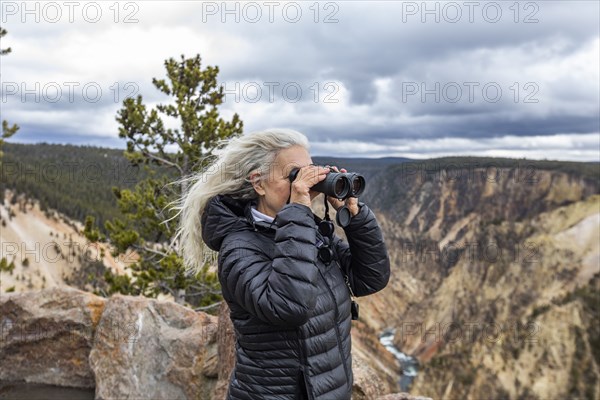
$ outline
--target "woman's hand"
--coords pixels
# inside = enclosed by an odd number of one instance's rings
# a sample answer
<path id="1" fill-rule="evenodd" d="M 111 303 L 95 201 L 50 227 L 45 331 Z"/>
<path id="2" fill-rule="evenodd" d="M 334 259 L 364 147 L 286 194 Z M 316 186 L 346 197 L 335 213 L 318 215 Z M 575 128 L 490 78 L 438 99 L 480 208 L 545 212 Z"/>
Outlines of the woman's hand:
<path id="1" fill-rule="evenodd" d="M 310 190 L 310 188 L 319 182 L 325 179 L 330 170 L 327 168 L 311 165 L 309 165 L 304 167 L 300 168 L 296 178 L 292 183 L 291 188 L 290 202 L 299 203 L 311 207 L 311 199 L 319 193 Z"/>
<path id="2" fill-rule="evenodd" d="M 334 197 L 328 196 L 327 195 L 327 199 L 332 206 L 336 211 L 340 208 L 345 204 L 348 208 L 353 218 L 359 212 L 358 203 L 358 197 L 350 197 L 345 200 L 345 202 Z M 347 173 L 347 171 L 345 168 L 340 170 L 335 166 L 330 167 L 337 172 Z"/>

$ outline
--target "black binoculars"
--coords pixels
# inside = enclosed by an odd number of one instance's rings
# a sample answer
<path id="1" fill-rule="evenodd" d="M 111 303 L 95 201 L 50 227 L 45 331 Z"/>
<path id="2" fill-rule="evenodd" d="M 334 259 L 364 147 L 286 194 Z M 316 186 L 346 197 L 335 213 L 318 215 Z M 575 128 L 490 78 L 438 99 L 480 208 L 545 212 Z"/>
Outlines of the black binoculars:
<path id="1" fill-rule="evenodd" d="M 348 173 L 335 172 L 333 168 L 329 167 L 331 172 L 327 174 L 326 178 L 314 185 L 311 189 L 318 192 L 323 193 L 327 196 L 334 197 L 340 199 L 345 199 L 349 197 L 357 197 L 364 192 L 366 184 L 365 178 L 361 175 L 357 173 L 346 172 Z M 290 182 L 293 182 L 296 178 L 300 168 L 294 168 L 289 175 Z"/>

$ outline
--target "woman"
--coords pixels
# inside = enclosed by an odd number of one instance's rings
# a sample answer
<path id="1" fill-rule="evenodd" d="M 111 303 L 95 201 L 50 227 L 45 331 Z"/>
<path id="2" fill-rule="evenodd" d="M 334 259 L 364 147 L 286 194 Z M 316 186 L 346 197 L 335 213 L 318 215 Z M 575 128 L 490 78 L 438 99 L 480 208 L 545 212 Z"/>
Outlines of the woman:
<path id="1" fill-rule="evenodd" d="M 187 267 L 195 271 L 204 264 L 207 247 L 218 252 L 218 276 L 236 333 L 236 365 L 229 384 L 228 399 L 350 399 L 353 382 L 351 354 L 351 290 L 355 296 L 366 296 L 386 287 L 390 273 L 389 260 L 380 228 L 371 210 L 356 198 L 349 198 L 344 201 L 328 197 L 329 204 L 337 210 L 345 204 L 353 217 L 345 229 L 348 244 L 334 235 L 331 239 L 319 232 L 318 225 L 322 220 L 311 212 L 311 200 L 318 195 L 311 187 L 326 177 L 330 169 L 313 165 L 306 136 L 293 130 L 273 129 L 231 139 L 213 164 L 190 188 L 182 204 L 182 215 L 180 229 L 184 260 Z M 327 263 L 318 256 L 319 247 L 332 248 L 335 259 Z M 300 169 L 292 182 L 290 173 L 295 167 Z"/>

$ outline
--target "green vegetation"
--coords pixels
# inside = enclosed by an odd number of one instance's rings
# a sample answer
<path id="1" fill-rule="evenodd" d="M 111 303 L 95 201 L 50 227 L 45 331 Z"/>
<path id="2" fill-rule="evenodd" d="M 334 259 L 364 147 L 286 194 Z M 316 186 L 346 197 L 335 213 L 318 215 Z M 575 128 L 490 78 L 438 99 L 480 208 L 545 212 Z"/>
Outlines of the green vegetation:
<path id="1" fill-rule="evenodd" d="M 103 279 L 108 285 L 101 285 L 96 267 L 91 281 L 98 290 L 97 294 L 108 296 L 113 293 L 119 293 L 155 297 L 162 292 L 172 294 L 177 302 L 202 307 L 209 307 L 221 299 L 218 280 L 215 274 L 208 271 L 208 265 L 200 266 L 198 273 L 193 277 L 184 276 L 182 259 L 177 253 L 177 243 L 173 242 L 177 221 L 168 206 L 181 197 L 187 189 L 187 183 L 177 180 L 192 176 L 206 167 L 221 140 L 241 134 L 243 124 L 236 113 L 229 122 L 220 118 L 217 109 L 224 97 L 223 90 L 217 83 L 218 67 L 201 68 L 201 60 L 198 56 L 178 61 L 171 59 L 164 61 L 168 79 L 153 79 L 154 86 L 171 99 L 171 103 L 158 105 L 155 109 L 147 109 L 140 95 L 135 99 L 126 99 L 116 118 L 120 125 L 119 136 L 126 140 L 126 151 L 88 146 L 57 145 L 44 143 L 32 145 L 6 143 L 6 155 L 0 174 L 0 194 L 9 188 L 39 201 L 42 209 L 48 216 L 52 208 L 73 219 L 84 222 L 84 233 L 89 241 L 110 241 L 115 248 L 114 257 L 133 249 L 139 256 L 139 261 L 131 265 L 133 277 L 113 275 L 109 270 L 103 271 Z M 167 129 L 160 115 L 180 121 L 180 129 Z M 13 195 L 11 203 L 16 204 L 18 198 Z"/>
<path id="2" fill-rule="evenodd" d="M 0 160 L 2 157 L 2 148 L 4 141 L 14 135 L 18 131 L 19 127 L 14 123 L 11 127 L 8 122 L 9 121 L 3 120 L 2 123 L 2 133 L 0 137 Z M 5 49 L 0 49 L 0 57 L 8 54 L 12 51 L 10 47 Z M 0 38 L 4 37 L 7 33 L 6 30 L 0 27 Z M 0 164 L 1 166 L 1 159 Z"/>
<path id="3" fill-rule="evenodd" d="M 3 256 L 0 260 L 0 271 L 2 271 L 9 272 L 11 275 L 15 267 L 14 260 L 13 260 L 9 263 L 7 259 L 4 257 Z"/>
<path id="4" fill-rule="evenodd" d="M 158 180 L 171 181 L 177 179 L 177 173 L 151 163 L 143 167 L 132 165 L 123 150 L 89 146 L 79 146 L 43 143 L 33 144 L 22 144 L 6 142 L 3 161 L 7 164 L 0 168 L 0 193 L 9 188 L 40 201 L 41 210 L 54 209 L 73 219 L 84 222 L 90 230 L 94 227 L 98 228 L 99 239 L 108 234 L 105 223 L 124 216 L 119 209 L 113 188 L 133 190 L 137 184 L 151 177 Z M 396 206 L 401 199 L 410 197 L 410 185 L 406 179 L 399 179 L 399 183 L 380 185 L 369 180 L 369 185 L 381 189 L 365 192 L 365 201 L 369 201 L 369 197 L 381 196 L 381 190 L 394 191 L 384 196 L 390 203 L 387 209 Z M 590 171 L 599 164 L 585 163 L 553 162 L 559 170 L 569 169 Z M 399 161 L 388 160 L 383 170 L 379 169 L 379 173 L 387 179 L 403 168 Z M 363 159 L 364 167 L 357 165 L 349 167 L 353 170 L 372 172 L 379 167 L 378 160 Z M 475 159 L 482 165 L 491 158 L 446 158 L 456 165 L 463 165 Z M 484 224 L 499 225 L 505 221 L 500 217 L 481 223 Z M 520 160 L 502 159 L 514 168 Z M 316 162 L 332 162 L 329 158 L 313 157 Z M 335 159 L 341 165 L 352 164 L 347 161 Z M 525 160 L 536 165 L 539 161 Z M 153 237 L 145 237 L 140 233 L 147 240 L 153 240 Z M 402 172 L 399 176 L 407 176 L 406 172 Z M 87 221 L 88 215 L 93 220 Z M 13 198 L 14 205 L 17 198 Z"/>
<path id="5" fill-rule="evenodd" d="M 91 146 L 79 146 L 41 143 L 32 145 L 25 144 L 5 143 L 5 151 L 0 172 L 0 192 L 4 193 L 5 188 L 9 188 L 39 201 L 42 211 L 56 210 L 75 220 L 82 221 L 89 215 L 94 218 L 102 233 L 108 233 L 103 225 L 108 220 L 122 216 L 118 208 L 115 197 L 110 188 L 114 186 L 133 188 L 135 184 L 147 177 L 150 173 L 139 167 L 132 166 L 123 154 L 123 150 L 102 148 Z M 16 195 L 11 201 L 16 204 Z"/>
<path id="6" fill-rule="evenodd" d="M 171 99 L 171 103 L 157 105 L 156 109 L 148 110 L 140 95 L 135 99 L 126 99 L 118 113 L 119 136 L 127 140 L 127 149 L 124 154 L 132 166 L 141 166 L 146 172 L 148 177 L 137 182 L 134 188 L 111 187 L 122 215 L 103 224 L 115 249 L 113 256 L 123 254 L 132 249 L 139 255 L 139 260 L 130 266 L 133 277 L 112 275 L 110 271 L 105 271 L 105 278 L 109 285 L 108 294 L 119 293 L 155 297 L 161 293 L 171 294 L 176 302 L 202 306 L 208 306 L 222 299 L 217 277 L 208 271 L 209 265 L 201 266 L 195 276 L 185 276 L 182 259 L 178 253 L 177 243 L 173 240 L 178 221 L 173 219 L 176 213 L 168 207 L 182 197 L 188 189 L 189 181 L 180 181 L 198 173 L 208 165 L 220 140 L 241 135 L 243 124 L 236 113 L 230 121 L 222 120 L 217 110 L 224 97 L 223 88 L 217 85 L 218 67 L 208 66 L 202 70 L 200 55 L 186 60 L 182 54 L 180 62 L 173 59 L 165 60 L 165 67 L 168 80 L 153 79 L 154 86 Z M 90 241 L 105 239 L 94 225 L 95 216 L 86 216 L 84 233 Z M 161 114 L 165 117 L 177 119 L 181 129 L 166 129 Z"/>

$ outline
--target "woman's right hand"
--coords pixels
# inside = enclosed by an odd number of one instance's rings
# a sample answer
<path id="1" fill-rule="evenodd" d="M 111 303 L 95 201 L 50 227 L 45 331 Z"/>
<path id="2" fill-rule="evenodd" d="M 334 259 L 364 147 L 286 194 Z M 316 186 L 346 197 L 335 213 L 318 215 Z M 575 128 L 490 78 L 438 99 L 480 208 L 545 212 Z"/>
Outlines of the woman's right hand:
<path id="1" fill-rule="evenodd" d="M 290 203 L 296 203 L 303 204 L 310 207 L 312 198 L 318 193 L 310 190 L 310 188 L 319 182 L 325 179 L 330 170 L 329 168 L 312 165 L 307 165 L 307 166 L 300 168 L 295 180 L 293 181 L 291 186 Z"/>

